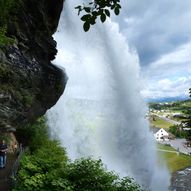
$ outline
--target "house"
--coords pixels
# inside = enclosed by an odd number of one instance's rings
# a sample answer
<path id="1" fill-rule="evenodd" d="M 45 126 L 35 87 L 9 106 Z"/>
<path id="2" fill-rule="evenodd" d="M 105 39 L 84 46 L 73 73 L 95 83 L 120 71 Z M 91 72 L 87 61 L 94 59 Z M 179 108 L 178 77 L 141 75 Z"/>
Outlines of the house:
<path id="1" fill-rule="evenodd" d="M 175 117 L 179 117 L 183 115 L 180 113 L 173 113 L 172 116 Z"/>
<path id="2" fill-rule="evenodd" d="M 157 141 L 169 141 L 170 140 L 170 136 L 169 133 L 162 128 L 158 130 L 154 135 L 154 136 L 156 140 Z"/>

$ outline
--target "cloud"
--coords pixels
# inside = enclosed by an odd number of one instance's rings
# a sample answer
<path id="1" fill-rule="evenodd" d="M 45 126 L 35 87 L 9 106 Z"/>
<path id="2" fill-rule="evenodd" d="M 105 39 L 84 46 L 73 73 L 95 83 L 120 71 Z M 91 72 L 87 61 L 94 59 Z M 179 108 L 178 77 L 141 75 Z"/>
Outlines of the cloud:
<path id="1" fill-rule="evenodd" d="M 144 67 L 142 67 L 142 73 L 144 78 L 148 78 L 150 80 L 156 80 L 164 78 L 176 79 L 178 77 L 182 76 L 187 77 L 191 76 L 191 42 L 189 42 L 177 48 L 173 51 L 172 52 L 161 55 L 161 57 L 157 60 Z"/>
<path id="2" fill-rule="evenodd" d="M 142 68 L 142 76 L 145 81 L 145 86 L 143 87 L 142 94 L 145 97 L 149 99 L 157 98 L 174 97 L 187 97 L 188 99 L 188 90 L 191 86 L 191 56 L 190 58 L 191 52 L 191 42 L 189 42 L 183 45 L 182 45 L 175 50 L 169 53 L 167 53 L 163 55 L 157 60 L 149 65 Z"/>
<path id="3" fill-rule="evenodd" d="M 141 1 L 135 0 L 122 0 L 122 13 L 121 18 L 118 18 L 121 28 L 123 32 L 129 41 L 131 45 L 136 47 L 140 56 L 140 60 L 142 65 L 147 65 L 157 60 L 162 55 L 170 52 L 175 50 L 176 48 L 189 41 L 191 41 L 191 25 L 189 25 L 191 18 L 191 13 L 190 9 L 191 5 L 191 1 L 189 0 L 179 1 L 181 0 L 162 0 L 158 1 L 146 0 Z M 127 19 L 121 19 L 124 15 Z"/>
<path id="4" fill-rule="evenodd" d="M 188 98 L 189 94 L 188 95 L 188 90 L 190 86 L 191 82 L 191 77 L 186 78 L 184 77 L 180 77 L 175 80 L 163 79 L 158 81 L 154 83 L 150 83 L 148 87 L 141 91 L 141 93 L 145 98 L 150 99 L 166 98 L 167 96 L 168 98 L 181 97 Z"/>
<path id="5" fill-rule="evenodd" d="M 151 62 L 152 67 L 156 67 L 165 65 L 169 64 L 178 65 L 176 64 L 181 64 L 181 65 L 189 63 L 190 65 L 191 61 L 191 56 L 190 58 L 191 52 L 191 42 L 189 42 L 185 44 L 177 48 L 178 49 L 168 54 L 162 55 L 161 58 L 159 58 L 156 62 L 152 63 Z"/>
<path id="6" fill-rule="evenodd" d="M 191 86 L 191 43 L 191 25 L 189 25 L 191 18 L 191 13 L 190 9 L 191 5 L 191 0 L 186 0 L 182 1 L 178 0 L 162 0 L 158 1 L 148 0 L 144 0 L 140 1 L 136 0 L 122 0 L 122 11 L 120 16 L 115 18 L 119 24 L 121 32 L 126 36 L 127 40 L 131 46 L 136 48 L 140 59 L 141 69 L 141 74 L 144 81 L 142 88 L 142 93 L 144 97 L 149 98 L 181 97 L 188 96 L 188 90 Z"/>

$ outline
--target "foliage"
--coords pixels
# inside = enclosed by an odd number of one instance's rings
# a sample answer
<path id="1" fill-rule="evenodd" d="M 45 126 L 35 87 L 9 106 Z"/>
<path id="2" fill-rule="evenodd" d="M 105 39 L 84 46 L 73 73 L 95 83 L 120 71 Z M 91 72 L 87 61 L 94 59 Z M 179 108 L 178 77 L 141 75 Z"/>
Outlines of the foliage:
<path id="1" fill-rule="evenodd" d="M 138 191 L 142 189 L 131 179 L 127 177 L 120 179 L 118 175 L 113 172 L 108 172 L 101 161 L 102 160 L 93 160 L 90 158 L 84 159 L 86 158 L 75 160 L 77 161 L 72 162 L 68 159 L 65 151 L 60 145 L 57 141 L 49 140 L 46 132 L 44 131 L 46 127 L 44 118 L 42 118 L 31 126 L 32 130 L 26 130 L 27 134 L 21 134 L 29 137 L 30 141 L 29 142 L 29 149 L 24 155 L 20 163 L 20 168 L 18 173 L 17 182 L 14 191 L 57 191 L 105 191 Z"/>
<path id="2" fill-rule="evenodd" d="M 5 26 L 1 27 L 0 28 L 0 46 L 3 45 L 9 45 L 14 43 L 16 41 L 14 39 L 6 36 L 6 30 L 7 30 Z"/>
<path id="3" fill-rule="evenodd" d="M 191 128 L 191 110 L 186 110 L 188 111 L 184 111 L 184 115 L 185 113 L 186 117 L 184 117 L 184 122 L 181 122 L 186 126 L 184 127 Z"/>
<path id="4" fill-rule="evenodd" d="M 55 191 L 59 190 L 76 191 L 114 191 L 138 191 L 142 189 L 131 179 L 127 177 L 121 179 L 116 175 L 112 172 L 106 171 L 101 160 L 83 159 L 79 159 L 72 163 L 68 161 L 66 155 L 63 155 L 59 150 L 62 148 L 55 146 L 53 142 L 48 145 L 53 146 L 45 149 L 44 148 L 35 153 L 35 155 L 25 155 L 21 162 L 20 170 L 18 176 L 18 183 L 14 191 L 28 190 L 27 191 L 33 190 L 38 191 Z"/>
<path id="5" fill-rule="evenodd" d="M 163 110 L 177 111 L 182 115 L 172 116 L 176 119 L 174 120 L 181 120 L 181 124 L 179 125 L 174 125 L 169 128 L 169 132 L 173 134 L 177 137 L 179 138 L 183 138 L 190 139 L 191 137 L 191 100 L 188 99 L 188 100 L 174 102 L 164 103 L 150 103 L 150 108 L 158 110 L 165 109 Z M 151 121 L 153 125 L 155 122 L 156 124 L 156 119 L 155 121 Z M 189 89 L 190 93 L 190 98 L 191 96 L 191 89 Z M 189 129 L 190 127 L 190 131 Z"/>
<path id="6" fill-rule="evenodd" d="M 0 3 L 0 14 L 1 12 L 0 17 L 0 25 L 1 27 L 5 25 L 8 18 L 9 13 L 11 8 L 12 8 L 14 1 L 15 0 L 1 0 Z"/>
<path id="7" fill-rule="evenodd" d="M 160 103 L 156 102 L 153 102 L 149 103 L 149 107 L 150 109 L 159 110 L 159 111 L 162 110 L 167 110 L 174 111 L 182 113 L 182 111 L 186 110 L 191 109 L 191 100 L 189 99 L 187 100 L 180 101 L 164 102 L 165 103 L 159 102 Z"/>
<path id="8" fill-rule="evenodd" d="M 21 92 L 23 93 L 22 98 L 23 103 L 25 106 L 26 107 L 31 107 L 32 104 L 34 100 L 34 95 L 32 95 L 30 94 L 26 91 Z"/>
<path id="9" fill-rule="evenodd" d="M 77 160 L 73 163 L 69 165 L 69 168 L 67 174 L 68 174 L 68 178 L 72 183 L 73 181 L 74 189 L 75 190 L 81 191 L 96 190 L 110 190 L 112 191 L 114 186 L 112 184 L 117 177 L 113 173 L 107 172 L 104 169 L 101 160 L 95 161 L 94 161 L 90 159 L 79 159 L 81 160 Z"/>
<path id="10" fill-rule="evenodd" d="M 16 186 L 16 190 L 21 191 L 25 190 L 30 191 L 45 191 L 58 190 L 53 188 L 58 185 L 55 185 L 54 179 L 57 177 L 59 178 L 61 169 L 64 169 L 66 164 L 67 158 L 64 150 L 60 147 L 58 147 L 58 143 L 54 141 L 47 141 L 35 151 L 34 151 L 32 155 L 30 152 L 26 153 L 22 159 L 20 165 L 20 169 L 18 175 L 18 182 Z"/>
<path id="11" fill-rule="evenodd" d="M 25 127 L 21 127 L 17 129 L 16 134 L 17 139 L 25 146 L 29 146 L 31 152 L 33 152 L 45 144 L 48 140 L 47 126 L 46 126 L 45 122 L 45 118 L 43 117 L 41 118 L 40 118 L 34 123 L 27 124 Z"/>
<path id="12" fill-rule="evenodd" d="M 174 125 L 169 128 L 169 132 L 176 136 L 176 137 L 181 138 L 188 138 L 189 136 L 189 132 L 188 131 L 184 131 L 181 126 L 175 125 Z"/>
<path id="13" fill-rule="evenodd" d="M 167 163 L 167 165 L 171 173 L 181 170 L 191 166 L 191 157 L 188 155 L 183 154 L 179 153 L 179 154 L 175 152 L 176 150 L 169 146 L 164 145 L 160 144 L 158 146 L 160 150 L 158 152 L 160 161 L 158 162 L 162 163 L 164 162 L 164 158 Z M 174 151 L 174 153 L 172 152 L 170 151 Z M 164 150 L 166 151 L 161 151 Z M 169 151 L 171 152 L 168 152 Z"/>
<path id="14" fill-rule="evenodd" d="M 191 108 L 190 108 L 185 111 L 184 112 L 185 115 L 187 116 L 185 121 L 183 123 L 185 127 L 190 128 L 191 128 Z M 191 87 L 189 90 L 189 95 L 191 98 Z M 191 133 L 190 131 L 190 135 L 191 137 Z"/>
<path id="15" fill-rule="evenodd" d="M 113 10 L 116 15 L 119 15 L 121 7 L 120 2 L 120 0 L 93 0 L 95 1 L 91 2 L 87 5 L 80 5 L 74 8 L 78 10 L 78 16 L 81 12 L 85 12 L 85 13 L 81 18 L 82 21 L 84 22 L 83 27 L 85 32 L 87 32 L 90 28 L 90 26 L 95 24 L 98 17 L 100 18 L 101 22 L 105 22 L 107 17 L 110 17 L 110 10 Z"/>
<path id="16" fill-rule="evenodd" d="M 128 191 L 132 190 L 136 191 L 140 190 L 140 187 L 136 184 L 134 183 L 133 179 L 126 177 L 122 179 L 120 179 L 118 175 L 117 175 L 113 172 L 109 172 L 105 169 L 103 164 L 101 160 L 93 160 L 90 158 L 86 158 L 88 159 L 80 159 L 75 161 L 75 162 L 68 165 L 67 175 L 67 179 L 70 181 L 73 186 L 73 190 L 76 191 L 109 191 Z"/>
<path id="17" fill-rule="evenodd" d="M 160 118 L 161 117 L 156 116 L 152 115 L 154 116 L 151 116 L 150 123 L 153 128 L 156 128 L 154 127 L 159 128 L 168 128 L 173 124 L 165 120 Z"/>
<path id="18" fill-rule="evenodd" d="M 15 6 L 16 8 L 18 4 L 18 1 L 10 0 L 1 0 L 0 3 L 0 46 L 9 45 L 14 43 L 15 41 L 15 40 L 11 38 L 6 36 L 7 28 L 7 24 L 9 17 L 11 11 L 14 10 Z"/>
<path id="19" fill-rule="evenodd" d="M 9 144 L 11 142 L 11 138 L 10 134 L 6 133 L 1 133 L 0 136 L 0 141 L 3 140 L 5 140 L 6 144 Z"/>

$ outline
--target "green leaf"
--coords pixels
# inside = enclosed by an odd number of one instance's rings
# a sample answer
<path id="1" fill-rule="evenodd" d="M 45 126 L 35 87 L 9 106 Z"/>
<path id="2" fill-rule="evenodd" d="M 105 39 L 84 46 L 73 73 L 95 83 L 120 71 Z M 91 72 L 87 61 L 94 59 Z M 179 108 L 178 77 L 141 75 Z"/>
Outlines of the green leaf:
<path id="1" fill-rule="evenodd" d="M 110 17 L 110 13 L 109 10 L 105 9 L 105 14 L 109 17 Z"/>
<path id="2" fill-rule="evenodd" d="M 112 6 L 111 4 L 111 9 L 114 9 L 115 8 L 115 4 L 113 4 Z"/>
<path id="3" fill-rule="evenodd" d="M 88 31 L 90 27 L 90 23 L 86 21 L 83 26 L 85 32 L 87 32 Z"/>
<path id="4" fill-rule="evenodd" d="M 106 16 L 103 12 L 103 14 L 101 14 L 100 18 L 101 22 L 105 22 L 106 18 Z"/>
<path id="5" fill-rule="evenodd" d="M 90 19 L 91 15 L 89 14 L 87 14 L 81 17 L 81 19 L 82 21 L 86 21 Z"/>
<path id="6" fill-rule="evenodd" d="M 118 4 L 115 6 L 118 7 L 120 9 L 122 7 L 120 6 L 122 5 Z"/>
<path id="7" fill-rule="evenodd" d="M 76 6 L 75 9 L 80 9 L 82 7 L 80 6 Z"/>
<path id="8" fill-rule="evenodd" d="M 98 15 L 104 14 L 103 13 L 103 9 L 101 9 L 98 11 Z"/>
<path id="9" fill-rule="evenodd" d="M 98 12 L 94 11 L 93 10 L 92 15 L 97 17 L 98 16 Z"/>
<path id="10" fill-rule="evenodd" d="M 117 15 L 119 15 L 120 10 L 119 9 L 117 6 L 114 10 L 114 13 Z"/>
<path id="11" fill-rule="evenodd" d="M 88 13 L 92 12 L 91 11 L 90 7 L 84 7 L 84 10 Z"/>
<path id="12" fill-rule="evenodd" d="M 90 20 L 89 21 L 91 25 L 93 25 L 97 22 L 95 21 L 97 17 L 92 16 Z"/>

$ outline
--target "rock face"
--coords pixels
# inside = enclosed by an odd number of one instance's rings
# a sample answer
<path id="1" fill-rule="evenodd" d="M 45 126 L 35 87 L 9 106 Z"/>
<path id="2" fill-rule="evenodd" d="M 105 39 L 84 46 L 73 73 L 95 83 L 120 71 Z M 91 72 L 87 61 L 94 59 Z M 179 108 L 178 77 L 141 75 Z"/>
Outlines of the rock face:
<path id="1" fill-rule="evenodd" d="M 56 47 L 56 43 L 53 38 L 52 35 L 56 30 L 63 5 L 63 0 L 21 0 L 21 1 L 17 9 L 12 15 L 9 20 L 8 27 L 8 36 L 15 38 L 15 44 L 10 46 L 0 47 L 0 131 L 12 129 L 31 121 L 44 114 L 48 109 L 54 105 L 62 94 L 66 85 L 67 77 L 63 71 L 51 64 L 51 60 L 53 60 L 57 52 Z"/>

